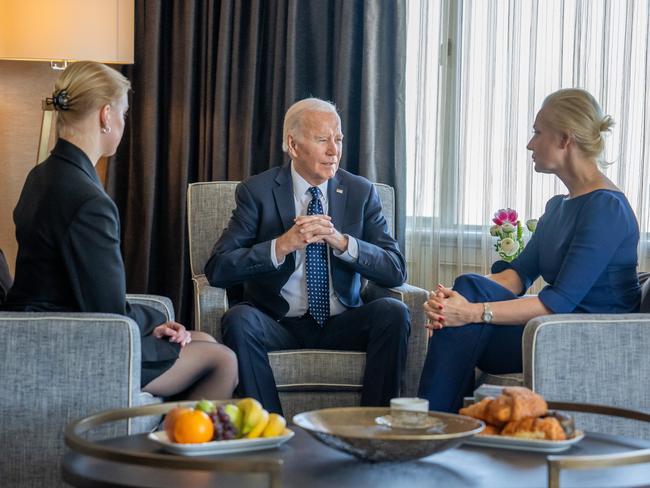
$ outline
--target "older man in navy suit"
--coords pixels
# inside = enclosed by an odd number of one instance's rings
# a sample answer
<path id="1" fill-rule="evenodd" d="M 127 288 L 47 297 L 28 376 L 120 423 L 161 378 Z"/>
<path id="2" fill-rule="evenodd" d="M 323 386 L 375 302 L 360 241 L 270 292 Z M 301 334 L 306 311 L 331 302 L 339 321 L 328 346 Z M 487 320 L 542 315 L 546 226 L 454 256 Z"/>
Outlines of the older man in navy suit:
<path id="1" fill-rule="evenodd" d="M 222 321 L 224 343 L 236 352 L 239 361 L 240 387 L 242 395 L 255 397 L 270 411 L 281 413 L 281 406 L 267 352 L 282 349 L 311 348 L 367 351 L 362 398 L 362 405 L 381 406 L 399 394 L 399 384 L 405 362 L 410 323 L 408 308 L 391 297 L 363 303 L 360 294 L 362 277 L 386 287 L 400 286 L 406 279 L 405 261 L 395 240 L 390 236 L 377 193 L 369 181 L 339 168 L 343 137 L 340 118 L 334 105 L 319 99 L 310 98 L 294 103 L 284 117 L 283 148 L 291 158 L 290 164 L 265 171 L 242 182 L 236 190 L 236 208 L 226 229 L 216 244 L 204 271 L 213 286 L 226 287 L 243 284 L 243 300 L 225 314 Z"/>

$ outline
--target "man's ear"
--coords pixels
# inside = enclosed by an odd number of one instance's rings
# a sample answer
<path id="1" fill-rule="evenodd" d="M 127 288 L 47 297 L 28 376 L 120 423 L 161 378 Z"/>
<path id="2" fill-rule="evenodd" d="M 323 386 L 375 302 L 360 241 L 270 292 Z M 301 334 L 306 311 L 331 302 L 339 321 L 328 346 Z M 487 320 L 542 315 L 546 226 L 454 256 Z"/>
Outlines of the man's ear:
<path id="1" fill-rule="evenodd" d="M 294 158 L 297 156 L 296 150 L 297 146 L 296 139 L 292 136 L 294 135 L 289 135 L 288 134 L 287 139 L 288 152 L 291 157 Z"/>

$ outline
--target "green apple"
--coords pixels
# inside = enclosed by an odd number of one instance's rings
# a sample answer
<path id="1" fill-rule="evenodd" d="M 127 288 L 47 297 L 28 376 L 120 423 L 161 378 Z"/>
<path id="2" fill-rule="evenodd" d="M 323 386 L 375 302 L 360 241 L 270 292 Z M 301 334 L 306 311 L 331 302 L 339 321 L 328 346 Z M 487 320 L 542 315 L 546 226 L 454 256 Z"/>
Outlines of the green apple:
<path id="1" fill-rule="evenodd" d="M 242 413 L 238 406 L 233 404 L 228 404 L 224 406 L 224 411 L 229 417 L 231 422 L 237 431 L 237 435 L 239 436 L 241 432 L 242 428 L 242 422 L 243 418 Z"/>
<path id="2" fill-rule="evenodd" d="M 203 412 L 209 415 L 210 414 L 216 412 L 216 406 L 212 401 L 203 399 L 199 401 L 198 401 L 195 406 L 195 410 L 198 410 Z"/>

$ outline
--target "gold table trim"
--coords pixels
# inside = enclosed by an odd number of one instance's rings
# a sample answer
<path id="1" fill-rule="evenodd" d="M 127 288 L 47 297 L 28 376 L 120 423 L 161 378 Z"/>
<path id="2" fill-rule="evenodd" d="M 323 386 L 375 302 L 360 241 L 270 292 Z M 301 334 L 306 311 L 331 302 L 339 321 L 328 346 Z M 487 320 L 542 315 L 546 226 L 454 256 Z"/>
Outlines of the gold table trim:
<path id="1" fill-rule="evenodd" d="M 234 473 L 264 473 L 269 475 L 269 487 L 274 488 L 281 488 L 281 469 L 283 462 L 279 459 L 248 459 L 240 458 L 216 459 L 187 457 L 171 454 L 141 453 L 134 451 L 123 450 L 89 441 L 80 435 L 105 423 L 137 417 L 155 415 L 164 415 L 172 409 L 179 406 L 193 406 L 196 401 L 186 401 L 117 409 L 98 413 L 75 421 L 68 425 L 65 430 L 65 444 L 71 449 L 78 453 L 105 460 L 145 466 L 161 467 L 186 470 L 216 471 Z M 218 404 L 228 403 L 225 401 L 214 401 Z"/>
<path id="2" fill-rule="evenodd" d="M 562 469 L 594 469 L 646 463 L 650 463 L 650 449 L 640 449 L 634 451 L 612 454 L 579 456 L 553 455 L 547 457 L 548 477 L 548 488 L 560 488 L 560 474 Z M 650 422 L 650 414 L 640 411 L 602 405 L 565 402 L 548 402 L 549 408 L 557 410 L 563 410 L 620 417 L 639 421 Z"/>

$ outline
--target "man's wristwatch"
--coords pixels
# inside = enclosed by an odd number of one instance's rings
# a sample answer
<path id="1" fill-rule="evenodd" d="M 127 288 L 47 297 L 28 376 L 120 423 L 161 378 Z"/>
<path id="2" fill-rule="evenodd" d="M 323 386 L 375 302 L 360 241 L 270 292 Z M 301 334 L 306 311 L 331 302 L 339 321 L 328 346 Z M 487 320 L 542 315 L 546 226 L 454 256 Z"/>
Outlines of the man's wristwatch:
<path id="1" fill-rule="evenodd" d="M 490 304 L 486 302 L 483 303 L 483 308 L 482 321 L 485 323 L 491 323 L 493 318 L 493 313 L 491 309 Z"/>

